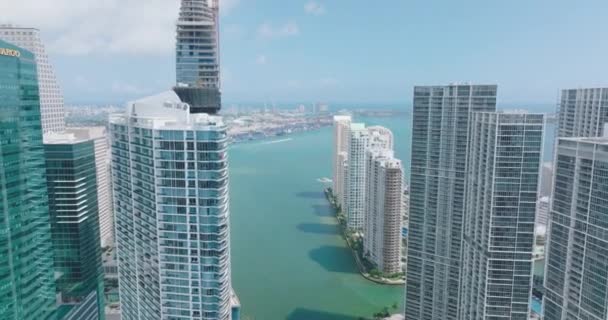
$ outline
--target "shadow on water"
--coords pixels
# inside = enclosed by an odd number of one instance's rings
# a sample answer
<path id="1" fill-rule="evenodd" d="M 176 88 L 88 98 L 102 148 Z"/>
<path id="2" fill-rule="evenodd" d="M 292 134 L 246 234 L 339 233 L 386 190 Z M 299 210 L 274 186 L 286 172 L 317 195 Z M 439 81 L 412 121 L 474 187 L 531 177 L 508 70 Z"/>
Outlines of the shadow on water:
<path id="1" fill-rule="evenodd" d="M 286 320 L 357 320 L 362 318 L 355 317 L 347 315 L 333 313 L 322 311 L 303 308 L 296 308 L 287 316 Z"/>
<path id="2" fill-rule="evenodd" d="M 328 204 L 324 205 L 320 205 L 316 204 L 311 206 L 317 216 L 326 217 L 330 217 L 335 216 L 334 209 Z"/>
<path id="3" fill-rule="evenodd" d="M 325 198 L 325 196 L 323 192 L 298 192 L 297 191 L 296 196 L 302 198 L 317 199 L 321 199 Z"/>
<path id="4" fill-rule="evenodd" d="M 353 273 L 357 272 L 350 249 L 346 247 L 334 246 L 329 246 L 325 245 L 309 251 L 309 257 L 311 259 L 330 272 Z"/>
<path id="5" fill-rule="evenodd" d="M 324 224 L 316 223 L 301 223 L 297 225 L 297 229 L 302 232 L 324 235 L 339 235 L 339 230 L 337 225 Z"/>

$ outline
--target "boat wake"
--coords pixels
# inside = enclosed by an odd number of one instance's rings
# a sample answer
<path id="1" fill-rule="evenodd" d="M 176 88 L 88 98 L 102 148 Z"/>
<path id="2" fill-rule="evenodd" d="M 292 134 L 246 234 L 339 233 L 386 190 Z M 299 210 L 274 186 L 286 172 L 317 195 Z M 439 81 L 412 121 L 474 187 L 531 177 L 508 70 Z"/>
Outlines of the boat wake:
<path id="1" fill-rule="evenodd" d="M 287 138 L 285 139 L 276 140 L 272 141 L 264 142 L 260 143 L 260 145 L 264 145 L 280 143 L 290 141 L 294 139 L 290 138 Z"/>

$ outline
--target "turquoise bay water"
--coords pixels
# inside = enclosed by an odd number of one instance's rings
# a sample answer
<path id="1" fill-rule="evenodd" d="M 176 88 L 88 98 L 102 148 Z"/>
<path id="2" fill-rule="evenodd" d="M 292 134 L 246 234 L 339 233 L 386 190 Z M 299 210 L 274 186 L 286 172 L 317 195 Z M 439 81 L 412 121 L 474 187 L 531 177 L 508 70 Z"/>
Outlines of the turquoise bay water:
<path id="1" fill-rule="evenodd" d="M 233 285 L 241 300 L 245 320 L 356 320 L 360 317 L 369 317 L 386 306 L 398 305 L 398 311 L 403 309 L 404 286 L 381 286 L 365 280 L 358 274 L 351 254 L 340 235 L 332 212 L 322 192 L 323 185 L 316 180 L 322 177 L 331 177 L 333 133 L 332 128 L 325 128 L 318 131 L 297 134 L 279 139 L 258 141 L 233 145 L 230 150 L 232 253 Z M 411 119 L 406 115 L 392 118 L 361 118 L 355 120 L 364 122 L 368 125 L 384 125 L 393 131 L 395 140 L 395 152 L 397 157 L 402 159 L 405 170 L 409 171 L 411 132 Z M 552 143 L 545 148 L 545 160 L 551 160 Z"/>
<path id="2" fill-rule="evenodd" d="M 230 160 L 232 256 L 233 285 L 242 302 L 244 319 L 269 320 L 355 320 L 362 316 L 367 317 L 387 306 L 392 306 L 395 302 L 402 310 L 404 286 L 381 286 L 363 279 L 357 272 L 353 258 L 340 235 L 332 211 L 322 193 L 323 185 L 317 179 L 323 177 L 331 177 L 333 132 L 331 127 L 317 131 L 287 136 L 288 141 L 274 142 L 267 140 L 233 145 L 229 152 Z M 382 124 L 394 130 L 397 156 L 409 160 L 409 119 L 404 118 L 360 119 L 369 125 Z"/>

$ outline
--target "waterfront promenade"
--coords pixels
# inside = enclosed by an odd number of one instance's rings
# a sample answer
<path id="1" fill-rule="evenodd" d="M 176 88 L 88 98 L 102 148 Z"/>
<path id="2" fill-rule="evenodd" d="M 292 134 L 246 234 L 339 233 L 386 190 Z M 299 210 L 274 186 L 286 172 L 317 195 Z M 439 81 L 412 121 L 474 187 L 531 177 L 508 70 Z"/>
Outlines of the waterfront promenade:
<path id="1" fill-rule="evenodd" d="M 399 279 L 394 279 L 382 277 L 378 277 L 371 275 L 362 258 L 357 247 L 362 244 L 356 244 L 355 241 L 361 241 L 350 235 L 346 229 L 344 219 L 340 210 L 337 206 L 334 196 L 330 187 L 323 190 L 326 197 L 334 211 L 335 216 L 338 221 L 342 235 L 348 246 L 354 258 L 358 270 L 362 277 L 377 284 L 388 285 L 404 285 L 405 281 L 403 278 Z"/>

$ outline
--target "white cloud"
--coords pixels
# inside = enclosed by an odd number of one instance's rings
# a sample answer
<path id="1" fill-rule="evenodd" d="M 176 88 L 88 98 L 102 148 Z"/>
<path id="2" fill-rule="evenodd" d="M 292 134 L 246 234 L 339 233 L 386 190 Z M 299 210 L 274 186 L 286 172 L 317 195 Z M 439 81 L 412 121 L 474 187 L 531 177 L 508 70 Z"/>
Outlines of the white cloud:
<path id="1" fill-rule="evenodd" d="M 296 22 L 288 22 L 280 26 L 276 27 L 269 23 L 264 23 L 258 27 L 257 33 L 260 38 L 266 39 L 286 37 L 295 36 L 299 34 L 299 28 Z"/>
<path id="2" fill-rule="evenodd" d="M 139 54 L 164 55 L 174 50 L 175 32 L 175 23 L 178 17 L 179 1 L 172 0 L 28 0 L 11 1 L 0 10 L 0 23 L 13 23 L 22 26 L 35 27 L 40 29 L 50 51 L 60 54 L 71 55 L 104 54 Z M 220 11 L 224 14 L 230 12 L 239 4 L 239 0 L 220 0 Z"/>
<path id="3" fill-rule="evenodd" d="M 319 16 L 325 14 L 326 12 L 325 7 L 321 4 L 315 1 L 310 1 L 306 3 L 304 8 L 306 13 L 313 15 Z"/>
<path id="4" fill-rule="evenodd" d="M 266 55 L 261 54 L 256 57 L 256 64 L 260 65 L 264 65 L 268 63 Z"/>

